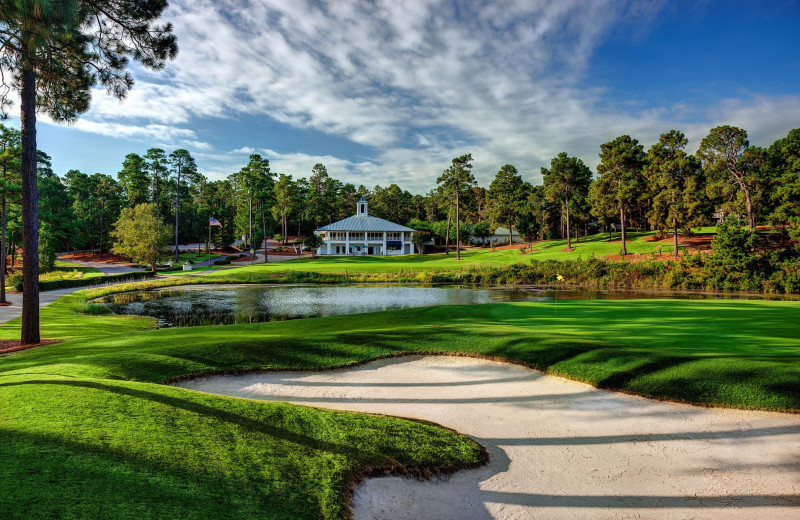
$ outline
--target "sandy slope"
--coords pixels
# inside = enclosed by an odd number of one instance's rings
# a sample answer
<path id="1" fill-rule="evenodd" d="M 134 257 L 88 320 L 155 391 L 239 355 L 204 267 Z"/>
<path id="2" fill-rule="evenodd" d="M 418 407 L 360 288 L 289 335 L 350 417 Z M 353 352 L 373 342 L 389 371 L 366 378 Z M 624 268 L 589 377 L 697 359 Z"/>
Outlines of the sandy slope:
<path id="1" fill-rule="evenodd" d="M 355 519 L 679 518 L 800 518 L 800 415 L 713 409 L 662 403 L 593 388 L 509 364 L 466 358 L 428 356 L 387 359 L 352 369 L 318 373 L 279 373 L 205 378 L 181 383 L 182 387 L 243 397 L 287 401 L 316 406 L 414 417 L 433 421 L 471 436 L 487 447 L 491 457 L 490 465 L 433 482 L 422 482 L 396 477 L 369 479 L 357 488 L 353 503 Z"/>

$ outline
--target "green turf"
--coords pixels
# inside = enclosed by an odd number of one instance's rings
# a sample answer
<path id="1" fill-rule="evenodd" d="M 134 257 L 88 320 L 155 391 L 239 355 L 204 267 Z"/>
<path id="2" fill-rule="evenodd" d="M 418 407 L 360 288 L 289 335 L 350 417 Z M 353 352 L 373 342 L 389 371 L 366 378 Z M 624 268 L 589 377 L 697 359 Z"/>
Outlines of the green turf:
<path id="1" fill-rule="evenodd" d="M 549 240 L 533 244 L 533 251 L 519 252 L 527 244 L 519 244 L 513 249 L 475 248 L 463 251 L 461 261 L 456 260 L 454 251 L 448 255 L 443 253 L 418 255 L 380 256 L 330 256 L 314 258 L 306 258 L 282 262 L 241 266 L 225 270 L 225 276 L 240 276 L 244 279 L 251 275 L 272 271 L 294 271 L 328 273 L 385 273 L 439 271 L 465 269 L 474 266 L 500 266 L 535 260 L 564 260 L 581 258 L 586 259 L 593 257 L 603 258 L 620 253 L 621 246 L 618 233 L 613 234 L 611 242 L 607 233 L 601 233 L 573 241 L 573 251 L 566 251 L 566 240 Z M 648 239 L 654 236 L 654 232 L 633 232 L 628 234 L 627 250 L 630 254 L 657 253 L 660 247 L 663 254 L 672 254 L 672 244 L 654 242 Z"/>
<path id="2" fill-rule="evenodd" d="M 62 271 L 71 271 L 75 270 L 85 274 L 93 274 L 98 276 L 103 274 L 101 270 L 91 267 L 86 267 L 79 263 L 75 262 L 69 262 L 57 260 L 54 264 L 57 270 Z"/>
<path id="3" fill-rule="evenodd" d="M 270 369 L 320 369 L 360 362 L 382 356 L 413 352 L 463 353 L 510 360 L 605 387 L 694 403 L 800 412 L 800 341 L 797 334 L 800 306 L 796 302 L 729 300 L 584 300 L 439 307 L 262 324 L 151 330 L 153 319 L 79 315 L 72 310 L 84 297 L 75 293 L 43 309 L 43 336 L 69 340 L 0 358 L 0 518 L 346 518 L 346 488 L 359 473 L 370 467 L 402 467 L 414 470 L 471 465 L 481 461 L 482 451 L 469 440 L 437 427 L 400 419 L 320 410 L 305 407 L 216 396 L 155 384 L 192 374 Z M 0 326 L 0 338 L 15 337 L 19 326 L 17 321 Z"/>

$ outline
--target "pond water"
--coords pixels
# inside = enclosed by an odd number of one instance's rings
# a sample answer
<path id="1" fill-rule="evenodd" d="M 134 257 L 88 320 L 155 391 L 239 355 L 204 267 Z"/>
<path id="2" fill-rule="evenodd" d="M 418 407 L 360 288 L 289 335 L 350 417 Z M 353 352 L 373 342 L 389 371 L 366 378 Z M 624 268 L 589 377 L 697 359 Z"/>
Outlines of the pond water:
<path id="1" fill-rule="evenodd" d="M 523 301 L 551 301 L 555 299 L 603 299 L 721 297 L 719 295 L 633 291 L 558 290 L 531 287 L 497 288 L 484 288 L 457 286 L 442 286 L 438 287 L 355 285 L 340 286 L 278 285 L 191 285 L 116 294 L 97 299 L 92 303 L 103 303 L 115 314 L 151 316 L 157 318 L 160 327 L 215 325 L 272 321 L 301 318 L 352 314 L 438 305 L 457 305 Z"/>
<path id="2" fill-rule="evenodd" d="M 309 286 L 239 285 L 233 286 L 199 285 L 115 294 L 94 300 L 93 303 L 103 303 L 117 314 L 152 316 L 158 319 L 160 327 L 189 326 L 260 322 L 312 317 L 341 315 L 439 305 L 459 305 L 548 299 L 535 292 L 527 290 L 448 287 L 354 286 Z"/>

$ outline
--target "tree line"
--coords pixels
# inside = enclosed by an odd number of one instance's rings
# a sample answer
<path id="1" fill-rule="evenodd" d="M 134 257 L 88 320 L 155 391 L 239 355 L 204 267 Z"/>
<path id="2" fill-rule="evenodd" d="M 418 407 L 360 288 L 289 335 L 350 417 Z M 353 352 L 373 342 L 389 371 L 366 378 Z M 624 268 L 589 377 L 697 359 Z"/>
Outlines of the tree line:
<path id="1" fill-rule="evenodd" d="M 561 152 L 541 169 L 542 184 L 532 185 L 511 164 L 502 165 L 487 188 L 478 185 L 472 172 L 472 154 L 456 157 L 426 194 L 413 194 L 397 185 L 367 187 L 343 182 L 330 176 L 323 164 L 315 164 L 307 178 L 272 171 L 268 160 L 257 154 L 250 155 L 248 163 L 223 180 L 210 180 L 200 173 L 190 151 L 152 148 L 142 154 L 128 153 L 116 175 L 70 170 L 60 177 L 54 173 L 49 155 L 37 152 L 39 211 L 40 265 L 45 269 L 51 268 L 57 252 L 88 249 L 105 255 L 112 247 L 114 226 L 124 209 L 150 203 L 159 219 L 168 225 L 176 254 L 180 245 L 191 242 L 205 243 L 211 216 L 223 225 L 212 229 L 211 241 L 214 248 L 228 249 L 237 237 L 244 237 L 247 246 L 260 249 L 266 239 L 309 236 L 317 228 L 353 214 L 358 198 L 365 197 L 370 201 L 370 214 L 413 227 L 440 244 L 455 243 L 456 249 L 471 237 L 485 240 L 497 225 L 506 227 L 528 241 L 550 238 L 566 238 L 568 249 L 583 236 L 602 230 L 619 230 L 623 256 L 629 229 L 657 230 L 674 238 L 676 256 L 678 235 L 712 220 L 713 213 L 738 215 L 752 231 L 757 224 L 770 224 L 778 230 L 782 241 L 799 238 L 800 226 L 800 127 L 766 148 L 750 146 L 744 129 L 720 125 L 709 132 L 694 155 L 687 152 L 687 137 L 673 129 L 647 150 L 627 134 L 601 145 L 596 176 L 580 158 Z M 20 132 L 0 124 L 0 218 L 3 248 L 14 266 L 21 239 Z"/>

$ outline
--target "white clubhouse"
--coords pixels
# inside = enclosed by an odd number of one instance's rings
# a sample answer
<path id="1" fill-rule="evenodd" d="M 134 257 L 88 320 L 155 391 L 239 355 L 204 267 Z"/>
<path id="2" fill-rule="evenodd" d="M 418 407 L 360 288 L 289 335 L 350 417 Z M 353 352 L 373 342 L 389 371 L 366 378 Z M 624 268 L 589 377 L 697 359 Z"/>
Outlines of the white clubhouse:
<path id="1" fill-rule="evenodd" d="M 414 246 L 411 240 L 415 230 L 368 214 L 368 202 L 362 197 L 357 204 L 357 214 L 314 230 L 316 234 L 322 237 L 323 243 L 317 250 L 317 255 L 401 255 L 414 253 Z"/>

